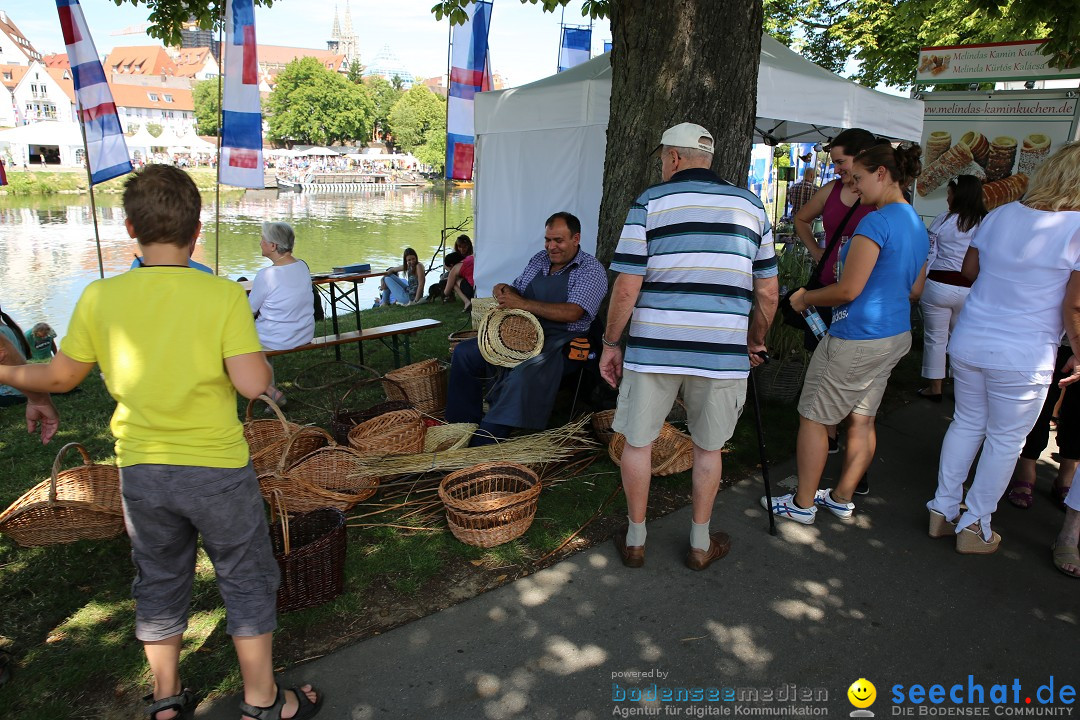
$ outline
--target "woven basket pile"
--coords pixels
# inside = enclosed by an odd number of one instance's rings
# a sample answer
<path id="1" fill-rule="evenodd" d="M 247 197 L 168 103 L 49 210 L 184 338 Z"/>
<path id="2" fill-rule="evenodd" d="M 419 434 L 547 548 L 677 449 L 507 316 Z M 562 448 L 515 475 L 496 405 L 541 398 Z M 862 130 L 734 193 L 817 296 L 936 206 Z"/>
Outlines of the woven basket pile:
<path id="1" fill-rule="evenodd" d="M 280 491 L 285 505 L 290 513 L 304 513 L 326 507 L 333 507 L 344 512 L 374 495 L 380 482 L 379 478 L 371 475 L 364 469 L 364 457 L 348 446 L 330 445 L 311 452 L 290 465 L 285 465 L 285 455 L 273 472 L 259 476 L 260 490 L 268 503 L 272 502 L 275 490 Z"/>
<path id="2" fill-rule="evenodd" d="M 544 342 L 544 332 L 536 317 L 524 310 L 508 309 L 495 309 L 484 316 L 478 329 L 478 341 L 480 352 L 486 361 L 497 366 L 511 368 L 541 353 Z"/>
<path id="3" fill-rule="evenodd" d="M 309 426 L 301 426 L 288 421 L 277 404 L 266 395 L 262 395 L 248 403 L 243 431 L 245 439 L 249 446 L 252 463 L 257 474 L 269 473 L 278 465 L 287 444 L 291 447 L 285 460 L 287 466 L 308 453 L 325 446 L 331 441 L 331 436 L 320 428 Z M 253 419 L 254 404 L 258 401 L 264 401 L 272 410 L 278 419 Z M 291 445 L 288 441 L 295 437 Z"/>
<path id="4" fill-rule="evenodd" d="M 541 484 L 536 474 L 529 468 L 516 463 L 503 462 L 499 463 L 485 463 L 451 473 L 444 478 L 439 487 L 439 496 L 446 509 L 448 524 L 453 535 L 464 543 L 482 548 L 492 547 L 518 538 L 528 530 L 535 516 Z"/>
<path id="5" fill-rule="evenodd" d="M 442 415 L 446 405 L 447 368 L 436 359 L 428 359 L 387 373 L 383 379 L 384 389 L 388 400 L 406 401 L 421 413 L 436 416 Z"/>
<path id="6" fill-rule="evenodd" d="M 462 448 L 467 446 L 478 426 L 472 423 L 454 423 L 428 427 L 425 433 L 423 447 L 424 453 L 443 452 Z"/>
<path id="7" fill-rule="evenodd" d="M 339 509 L 326 507 L 290 517 L 289 510 L 280 494 L 275 492 L 275 498 L 271 505 L 271 541 L 274 555 L 280 570 L 281 581 L 277 595 L 278 612 L 287 612 L 314 607 L 334 599 L 343 592 L 347 536 L 345 515 Z M 279 512 L 275 523 L 274 508 Z"/>
<path id="8" fill-rule="evenodd" d="M 657 439 L 652 445 L 652 476 L 666 476 L 689 470 L 693 465 L 693 444 L 690 437 L 678 431 L 674 426 L 665 422 Z M 608 447 L 609 456 L 616 465 L 620 465 L 621 454 L 625 445 L 625 436 L 616 432 Z"/>
<path id="9" fill-rule="evenodd" d="M 478 330 L 464 330 L 452 333 L 448 336 L 449 346 L 449 352 L 452 357 L 454 350 L 458 344 L 464 341 L 477 338 Z"/>
<path id="10" fill-rule="evenodd" d="M 405 409 L 383 414 L 359 424 L 350 431 L 348 437 L 350 447 L 358 452 L 373 455 L 401 455 L 423 452 L 426 427 L 422 416 L 417 410 Z"/>
<path id="11" fill-rule="evenodd" d="M 612 426 L 616 412 L 615 408 L 601 411 L 595 412 L 590 419 L 590 423 L 594 434 L 598 441 L 606 447 L 615 435 Z"/>
<path id="12" fill-rule="evenodd" d="M 120 490 L 119 471 L 115 466 L 94 464 L 85 448 L 77 443 L 69 443 L 60 450 L 54 462 L 50 479 L 39 483 L 16 500 L 0 517 L 0 531 L 24 547 L 41 546 L 82 540 L 111 538 L 124 532 Z M 81 454 L 84 465 L 60 471 L 64 456 L 73 448 Z"/>

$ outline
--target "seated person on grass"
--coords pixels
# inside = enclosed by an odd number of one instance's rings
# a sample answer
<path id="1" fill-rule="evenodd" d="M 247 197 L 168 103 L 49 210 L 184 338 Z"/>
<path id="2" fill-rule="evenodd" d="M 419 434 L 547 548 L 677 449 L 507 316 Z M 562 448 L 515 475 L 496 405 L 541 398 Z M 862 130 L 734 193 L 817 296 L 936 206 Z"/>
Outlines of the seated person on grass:
<path id="1" fill-rule="evenodd" d="M 463 312 L 469 312 L 471 308 L 471 300 L 474 296 L 474 276 L 473 272 L 475 256 L 470 254 L 452 267 L 444 288 L 443 293 L 445 303 L 454 294 L 463 302 Z"/>
<path id="2" fill-rule="evenodd" d="M 580 248 L 580 221 L 570 213 L 558 212 L 545 222 L 545 249 L 533 256 L 522 273 L 511 285 L 500 283 L 494 287 L 493 294 L 501 308 L 526 310 L 536 316 L 544 330 L 544 345 L 540 354 L 507 371 L 485 362 L 476 339 L 461 342 L 455 349 L 452 358 L 445 415 L 449 423 L 478 423 L 479 429 L 471 442 L 474 446 L 506 438 L 514 428 L 543 429 L 547 425 L 555 400 L 555 392 L 565 371 L 565 347 L 572 339 L 586 334 L 607 292 L 607 276 L 604 267 L 591 255 Z M 487 397 L 490 408 L 485 416 L 482 406 L 488 384 Z"/>
<path id="3" fill-rule="evenodd" d="M 135 565 L 135 634 L 142 641 L 154 682 L 152 699 L 145 712 L 153 720 L 189 716 L 196 702 L 194 693 L 182 685 L 178 661 L 189 612 L 198 538 L 213 563 L 244 685 L 241 717 L 310 718 L 320 709 L 321 699 L 309 685 L 287 691 L 275 684 L 272 645 L 279 573 L 270 543 L 264 505 L 237 414 L 236 391 L 251 399 L 264 392 L 272 378 L 243 289 L 236 282 L 188 268 L 189 249 L 200 231 L 201 197 L 186 172 L 166 165 L 149 165 L 127 179 L 123 196 L 127 233 L 137 240 L 144 260 L 141 269 L 91 283 L 80 297 L 58 354 L 47 364 L 0 366 L 0 381 L 30 392 L 59 392 L 75 388 L 97 364 L 103 371 L 109 393 L 118 402 L 111 421 L 121 479 L 123 510 Z"/>

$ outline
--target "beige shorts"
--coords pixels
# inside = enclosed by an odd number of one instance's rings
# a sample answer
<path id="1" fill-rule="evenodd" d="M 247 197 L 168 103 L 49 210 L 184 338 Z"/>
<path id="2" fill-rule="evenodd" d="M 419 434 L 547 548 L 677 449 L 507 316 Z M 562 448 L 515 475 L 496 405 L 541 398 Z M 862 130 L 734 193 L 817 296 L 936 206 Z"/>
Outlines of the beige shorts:
<path id="1" fill-rule="evenodd" d="M 827 425 L 837 425 L 852 413 L 871 417 L 875 416 L 884 393 L 891 371 L 909 350 L 911 345 L 911 332 L 905 332 L 891 337 L 871 340 L 848 340 L 826 335 L 815 351 L 808 368 L 798 406 L 799 414 L 807 419 Z"/>
<path id="2" fill-rule="evenodd" d="M 720 450 L 731 437 L 745 403 L 747 379 L 715 379 L 687 375 L 644 373 L 625 369 L 620 386 L 617 410 L 612 429 L 626 436 L 627 443 L 634 447 L 644 447 L 655 442 L 681 388 L 687 412 L 687 421 L 694 444 L 705 451 Z"/>

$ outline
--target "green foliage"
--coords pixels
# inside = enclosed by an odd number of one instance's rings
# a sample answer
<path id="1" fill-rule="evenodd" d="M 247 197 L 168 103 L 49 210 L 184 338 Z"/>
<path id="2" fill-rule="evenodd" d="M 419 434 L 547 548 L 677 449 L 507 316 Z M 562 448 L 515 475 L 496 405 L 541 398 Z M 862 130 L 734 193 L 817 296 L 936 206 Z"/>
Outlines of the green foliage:
<path id="1" fill-rule="evenodd" d="M 160 136 L 163 132 L 163 128 L 160 124 L 151 122 L 146 124 L 146 128 L 148 132 L 151 136 L 156 138 Z"/>
<path id="2" fill-rule="evenodd" d="M 149 9 L 148 19 L 150 24 L 147 35 L 162 40 L 165 45 L 181 46 L 181 30 L 186 23 L 195 21 L 201 29 L 217 29 L 217 23 L 222 21 L 226 0 L 112 0 L 118 7 L 128 3 L 136 7 L 143 6 Z M 253 0 L 255 5 L 270 8 L 274 0 Z"/>
<path id="3" fill-rule="evenodd" d="M 380 129 L 386 132 L 389 128 L 389 119 L 391 110 L 402 95 L 402 91 L 395 89 L 393 85 L 383 77 L 374 75 L 362 79 L 364 84 L 373 100 L 374 106 L 374 124 Z"/>
<path id="4" fill-rule="evenodd" d="M 361 83 L 363 79 L 363 67 L 358 60 L 353 60 L 353 62 L 349 65 L 346 79 L 350 82 L 357 84 Z"/>
<path id="5" fill-rule="evenodd" d="M 467 19 L 465 8 L 473 0 L 441 0 L 430 9 L 438 21 L 448 16 L 453 24 L 463 24 Z M 597 19 L 609 17 L 611 0 L 583 0 L 581 15 Z M 535 5 L 540 4 L 545 12 L 552 12 L 567 5 L 570 0 L 519 0 L 523 4 L 527 3 Z"/>
<path id="6" fill-rule="evenodd" d="M 441 168 L 445 160 L 445 147 L 446 122 L 444 101 L 437 96 L 425 85 L 419 84 L 414 86 L 396 102 L 390 112 L 389 120 L 396 144 L 404 150 L 411 152 L 428 165 Z"/>
<path id="7" fill-rule="evenodd" d="M 404 79 L 399 75 L 395 74 L 390 81 L 392 86 L 395 91 L 402 92 L 404 87 Z"/>
<path id="8" fill-rule="evenodd" d="M 326 69 L 316 58 L 293 59 L 277 77 L 277 84 L 266 102 L 270 138 L 276 142 L 294 141 L 299 143 L 324 145 L 336 142 L 367 137 L 373 118 L 374 105 L 365 85 L 352 83 L 338 73 Z"/>
<path id="9" fill-rule="evenodd" d="M 195 119 L 199 135 L 217 135 L 219 131 L 218 125 L 219 107 L 219 78 L 197 81 L 192 91 Z"/>

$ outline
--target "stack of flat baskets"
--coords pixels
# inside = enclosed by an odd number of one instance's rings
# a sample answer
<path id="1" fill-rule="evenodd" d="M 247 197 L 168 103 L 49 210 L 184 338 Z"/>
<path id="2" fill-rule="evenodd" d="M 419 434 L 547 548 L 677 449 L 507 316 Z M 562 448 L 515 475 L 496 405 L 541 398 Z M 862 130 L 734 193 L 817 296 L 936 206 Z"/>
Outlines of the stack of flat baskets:
<path id="1" fill-rule="evenodd" d="M 454 536 L 464 543 L 483 548 L 492 547 L 518 538 L 528 530 L 535 516 L 541 484 L 536 474 L 526 466 L 509 462 L 485 463 L 451 473 L 444 478 L 439 487 L 439 496 L 446 509 L 448 525 Z"/>
<path id="2" fill-rule="evenodd" d="M 539 354 L 544 346 L 544 334 L 543 329 L 536 317 L 527 311 L 514 309 L 495 309 L 485 315 L 478 328 L 478 342 L 480 351 L 486 361 L 497 366 L 511 368 Z"/>
<path id="3" fill-rule="evenodd" d="M 482 320 L 487 313 L 497 308 L 498 304 L 497 300 L 493 297 L 475 298 L 471 299 L 471 321 L 473 329 L 478 329 Z"/>
<path id="4" fill-rule="evenodd" d="M 359 424 L 350 431 L 348 436 L 350 447 L 358 452 L 370 455 L 397 455 L 418 453 L 423 451 L 426 426 L 420 413 L 412 409 L 404 409 L 383 414 Z"/>
<path id="5" fill-rule="evenodd" d="M 344 571 L 347 538 L 345 514 L 339 509 L 326 507 L 290 517 L 288 509 L 280 492 L 275 490 L 271 504 L 271 541 L 274 555 L 280 569 L 281 581 L 277 595 L 278 612 L 287 612 L 309 608 L 328 602 L 341 594 L 344 589 Z M 279 517 L 275 522 L 275 508 Z"/>
<path id="6" fill-rule="evenodd" d="M 119 472 L 115 466 L 94 464 L 85 448 L 77 443 L 69 443 L 60 450 L 54 462 L 50 479 L 39 483 L 16 500 L 0 517 L 0 531 L 23 547 L 42 546 L 91 539 L 102 539 L 114 537 L 124 532 L 120 487 Z M 73 448 L 81 454 L 84 465 L 60 471 L 64 456 Z"/>
<path id="7" fill-rule="evenodd" d="M 278 465 L 287 443 L 290 449 L 285 461 L 287 466 L 309 453 L 332 442 L 331 436 L 322 429 L 311 426 L 300 426 L 287 420 L 277 404 L 266 395 L 262 395 L 248 403 L 243 431 L 245 439 L 249 444 L 251 459 L 257 475 L 270 472 Z M 253 409 L 257 399 L 265 402 L 277 416 L 277 419 L 253 419 Z"/>
<path id="8" fill-rule="evenodd" d="M 387 373 L 382 380 L 387 399 L 407 402 L 419 412 L 434 416 L 441 416 L 446 406 L 447 368 L 436 359 L 428 359 Z"/>
<path id="9" fill-rule="evenodd" d="M 286 448 L 274 472 L 259 476 L 260 490 L 268 503 L 272 502 L 275 490 L 280 491 L 284 503 L 290 513 L 304 513 L 326 507 L 332 507 L 346 512 L 359 503 L 371 497 L 377 490 L 380 480 L 366 472 L 363 455 L 348 447 L 332 444 L 313 451 L 291 464 L 285 463 L 290 454 L 290 448 Z M 298 436 L 294 435 L 289 442 L 294 442 Z"/>
<path id="10" fill-rule="evenodd" d="M 474 339 L 477 337 L 478 331 L 474 329 L 475 330 L 463 330 L 452 333 L 448 336 L 450 356 L 452 356 L 457 345 L 467 340 Z"/>
<path id="11" fill-rule="evenodd" d="M 652 476 L 666 476 L 689 470 L 693 465 L 693 444 L 690 437 L 678 431 L 674 426 L 665 422 L 657 439 L 652 446 Z M 609 456 L 616 465 L 621 465 L 621 454 L 625 445 L 625 436 L 616 432 L 608 447 Z"/>

